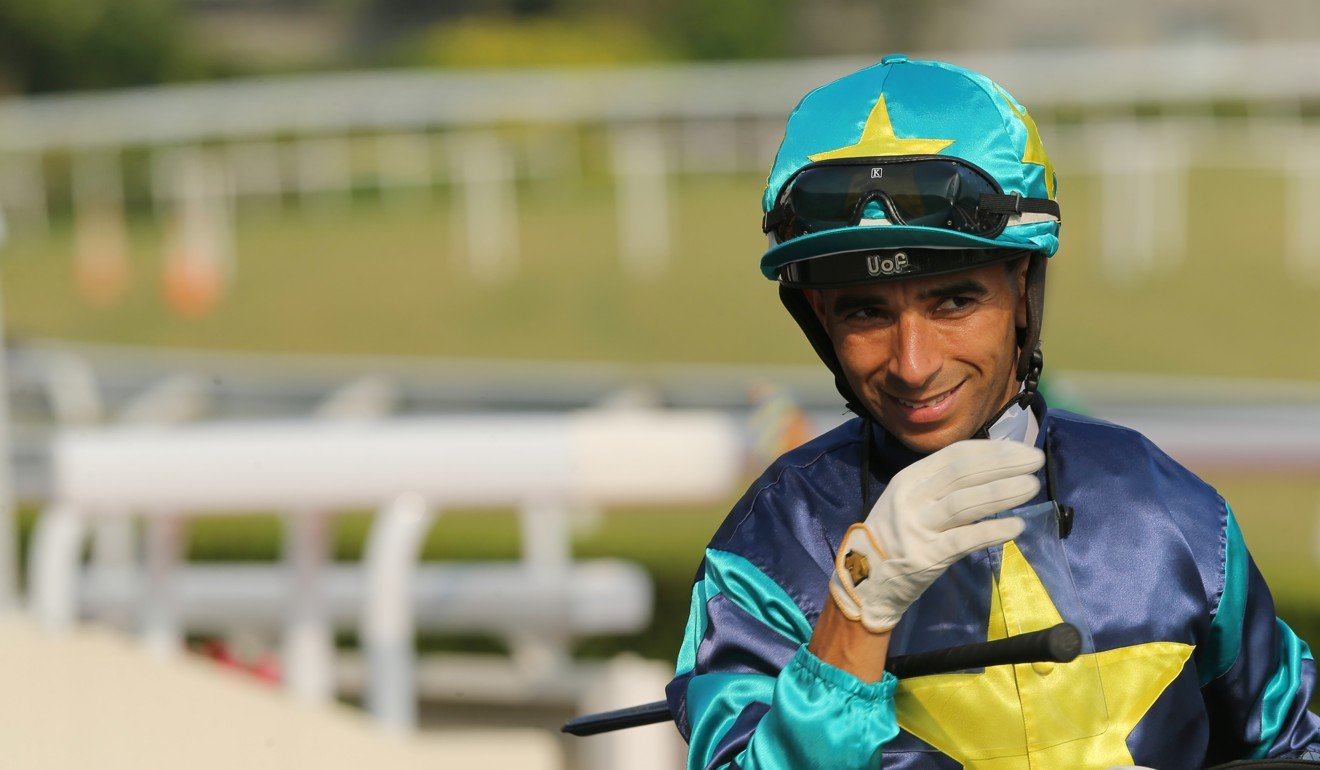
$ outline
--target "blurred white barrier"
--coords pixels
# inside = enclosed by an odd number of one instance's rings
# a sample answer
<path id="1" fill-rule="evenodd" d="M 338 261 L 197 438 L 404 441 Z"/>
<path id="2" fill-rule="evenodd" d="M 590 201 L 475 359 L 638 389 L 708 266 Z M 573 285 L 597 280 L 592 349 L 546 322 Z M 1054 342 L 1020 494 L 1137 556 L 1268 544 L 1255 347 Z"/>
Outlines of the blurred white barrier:
<path id="1" fill-rule="evenodd" d="M 189 514 L 263 511 L 312 506 L 342 508 L 377 506 L 404 492 L 416 492 L 435 506 L 510 506 L 546 498 L 605 504 L 679 503 L 711 500 L 727 492 L 739 470 L 739 433 L 735 421 L 719 413 L 582 411 L 569 413 L 508 413 L 365 422 L 274 421 L 243 423 L 69 428 L 54 435 L 51 450 L 52 499 L 94 515 L 116 508 L 132 507 L 154 513 L 174 509 Z"/>
<path id="2" fill-rule="evenodd" d="M 459 631 L 508 635 L 528 627 L 543 628 L 562 625 L 584 635 L 637 632 L 646 627 L 652 610 L 651 583 L 645 572 L 632 563 L 608 559 L 574 562 L 562 586 L 541 582 L 536 569 L 520 562 L 419 564 L 406 599 L 417 629 L 424 631 Z M 202 634 L 222 633 L 238 625 L 274 629 L 280 628 L 292 588 L 283 565 L 210 562 L 190 565 L 172 577 L 179 624 Z M 337 629 L 356 630 L 368 588 L 361 570 L 355 565 L 335 563 L 318 573 L 326 620 Z M 78 608 L 135 606 L 140 598 L 140 574 L 131 568 L 84 570 L 77 579 Z"/>
<path id="3" fill-rule="evenodd" d="M 624 768 L 631 770 L 671 770 L 685 766 L 686 746 L 672 724 L 662 723 L 591 737 L 583 749 L 592 767 Z M 621 656 L 607 664 L 602 683 L 583 703 L 583 712 L 596 712 L 631 706 L 655 700 L 673 675 L 672 667 L 656 661 L 649 661 L 630 656 Z"/>
<path id="4" fill-rule="evenodd" d="M 415 722 L 413 627 L 498 630 L 512 635 L 516 656 L 533 672 L 552 669 L 566 660 L 567 642 L 576 634 L 635 629 L 648 617 L 645 577 L 616 563 L 573 563 L 570 550 L 569 514 L 575 506 L 724 501 L 739 479 L 742 449 L 736 421 L 708 412 L 604 411 L 476 415 L 367 422 L 323 421 L 65 428 L 51 444 L 51 504 L 35 526 L 30 557 L 30 602 L 46 629 L 65 629 L 77 618 L 80 601 L 113 604 L 134 593 L 133 577 L 79 577 L 79 557 L 86 520 L 131 514 L 145 516 L 155 537 L 135 595 L 145 598 L 144 629 L 154 641 L 180 638 L 183 628 L 214 628 L 215 624 L 274 624 L 295 605 L 306 619 L 305 592 L 315 589 L 320 624 L 359 623 L 367 662 L 369 708 L 388 726 L 406 730 Z M 326 568 L 309 558 L 283 587 L 272 566 L 176 566 L 178 516 L 283 511 L 289 516 L 359 507 L 381 507 L 362 566 Z M 456 507 L 520 507 L 524 558 L 516 565 L 456 567 L 416 566 L 421 542 L 437 510 Z"/>

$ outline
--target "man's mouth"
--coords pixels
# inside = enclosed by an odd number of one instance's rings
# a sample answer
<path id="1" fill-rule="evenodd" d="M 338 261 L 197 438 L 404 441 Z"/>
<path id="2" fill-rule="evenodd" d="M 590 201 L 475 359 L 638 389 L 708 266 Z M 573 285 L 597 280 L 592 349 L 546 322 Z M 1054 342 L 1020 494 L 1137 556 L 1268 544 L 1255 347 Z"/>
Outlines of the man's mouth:
<path id="1" fill-rule="evenodd" d="M 899 403 L 911 409 L 915 409 L 935 406 L 947 399 L 954 391 L 950 390 L 928 399 L 921 401 L 914 401 L 895 397 Z"/>
<path id="2" fill-rule="evenodd" d="M 960 384 L 943 392 L 928 397 L 924 399 L 914 399 L 891 396 L 894 402 L 899 406 L 904 418 L 911 421 L 922 422 L 934 421 L 943 418 L 951 405 L 951 401 L 962 388 Z"/>

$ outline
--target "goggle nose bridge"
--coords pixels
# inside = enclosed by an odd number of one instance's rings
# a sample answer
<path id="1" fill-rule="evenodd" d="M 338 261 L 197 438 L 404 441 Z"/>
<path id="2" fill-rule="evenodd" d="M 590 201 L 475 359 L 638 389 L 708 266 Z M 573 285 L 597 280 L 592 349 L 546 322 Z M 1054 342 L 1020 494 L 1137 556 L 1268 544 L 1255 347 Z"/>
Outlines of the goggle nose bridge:
<path id="1" fill-rule="evenodd" d="M 877 200 L 883 206 L 886 219 L 896 224 L 906 224 L 905 219 L 894 203 L 890 195 L 881 188 L 877 187 L 867 191 L 861 195 L 850 217 L 849 226 L 858 226 L 863 218 L 868 204 Z"/>

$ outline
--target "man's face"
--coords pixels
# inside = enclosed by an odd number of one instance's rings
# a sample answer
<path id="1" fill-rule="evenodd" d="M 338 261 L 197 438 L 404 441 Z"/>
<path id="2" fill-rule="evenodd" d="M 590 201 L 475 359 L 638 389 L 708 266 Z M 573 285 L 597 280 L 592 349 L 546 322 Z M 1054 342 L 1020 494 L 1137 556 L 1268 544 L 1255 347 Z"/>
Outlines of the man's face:
<path id="1" fill-rule="evenodd" d="M 914 451 L 929 453 L 971 436 L 1019 390 L 1014 376 L 1017 359 L 1016 327 L 1026 325 L 1025 275 L 1026 259 L 1010 264 L 994 264 L 945 276 L 916 278 L 840 289 L 806 291 L 807 297 L 831 340 L 850 386 L 888 432 Z"/>

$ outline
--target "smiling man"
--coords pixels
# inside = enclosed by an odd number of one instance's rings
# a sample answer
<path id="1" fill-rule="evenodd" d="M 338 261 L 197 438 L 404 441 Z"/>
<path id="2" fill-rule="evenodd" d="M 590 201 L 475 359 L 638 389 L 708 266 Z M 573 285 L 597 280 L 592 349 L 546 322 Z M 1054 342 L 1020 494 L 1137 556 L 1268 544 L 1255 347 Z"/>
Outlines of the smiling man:
<path id="1" fill-rule="evenodd" d="M 1053 170 L 1031 117 L 1008 93 L 984 76 L 950 65 L 895 56 L 808 93 L 789 119 L 763 198 L 763 229 L 771 240 L 760 266 L 830 372 L 855 419 L 784 456 L 753 485 L 710 542 L 694 585 L 690 618 L 668 695 L 673 718 L 690 745 L 690 768 L 1103 768 L 1136 764 L 1188 769 L 1245 757 L 1317 757 L 1319 720 L 1307 711 L 1316 669 L 1308 647 L 1280 620 L 1225 500 L 1134 431 L 1048 408 L 1037 393 L 1046 262 L 1057 251 L 1060 216 Z M 1008 666 L 899 681 L 884 670 L 888 656 L 1037 630 L 1058 622 L 1064 612 L 1088 629 L 1081 657 L 1069 664 Z M 1026 536 L 1046 522 L 1044 546 Z"/>
<path id="2" fill-rule="evenodd" d="M 1007 270 L 995 265 L 973 269 L 950 276 L 919 277 L 842 289 L 806 290 L 806 297 L 832 343 L 851 390 L 893 437 L 914 450 L 928 454 L 975 433 L 980 426 L 988 423 L 997 406 L 1010 402 L 1021 386 L 1013 376 L 1017 359 L 1016 328 L 1026 328 L 1025 280 L 1028 258 L 1023 256 L 1005 263 Z"/>

